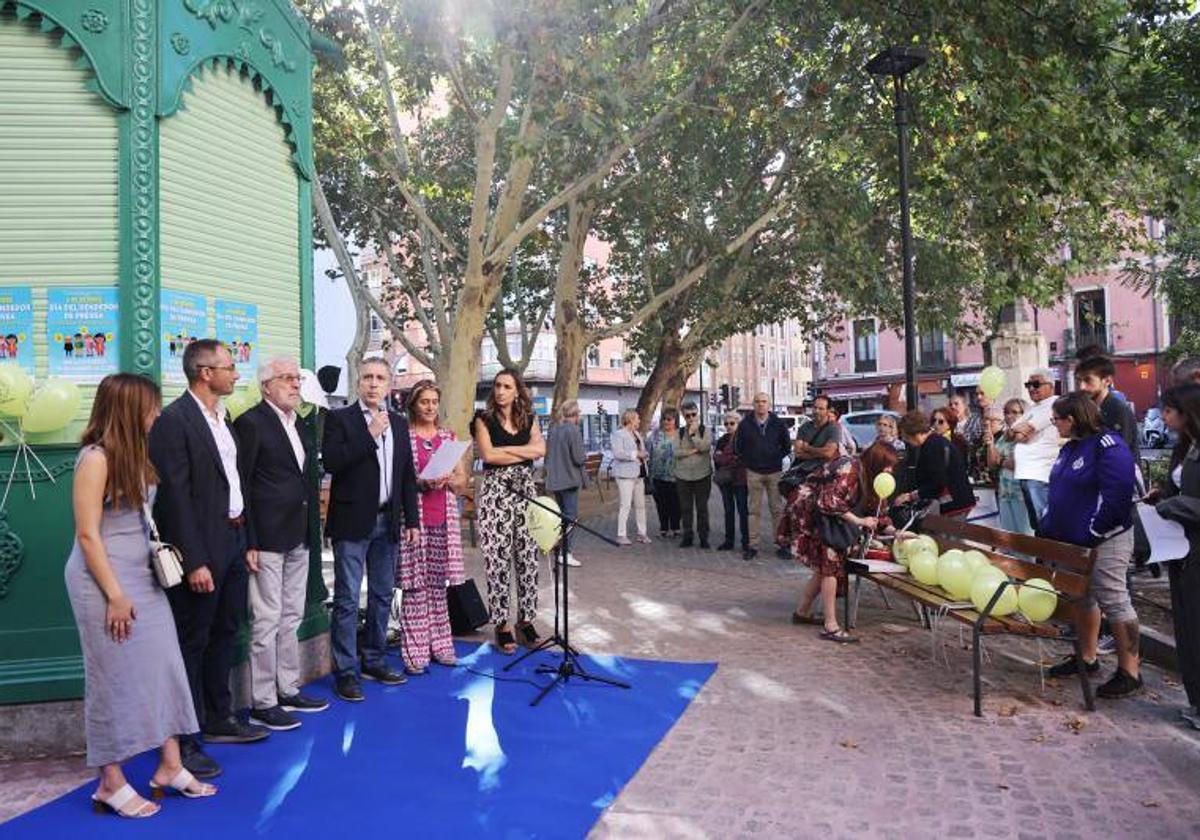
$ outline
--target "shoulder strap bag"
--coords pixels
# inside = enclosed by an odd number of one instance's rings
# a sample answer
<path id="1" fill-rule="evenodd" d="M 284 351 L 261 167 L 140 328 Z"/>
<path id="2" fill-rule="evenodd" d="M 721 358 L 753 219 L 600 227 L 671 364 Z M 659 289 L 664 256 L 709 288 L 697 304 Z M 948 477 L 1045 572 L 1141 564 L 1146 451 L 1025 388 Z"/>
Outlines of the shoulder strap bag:
<path id="1" fill-rule="evenodd" d="M 175 546 L 161 541 L 148 502 L 143 502 L 143 513 L 148 527 L 151 552 L 150 557 L 152 568 L 161 587 L 165 589 L 171 588 L 181 583 L 184 577 L 182 555 Z"/>

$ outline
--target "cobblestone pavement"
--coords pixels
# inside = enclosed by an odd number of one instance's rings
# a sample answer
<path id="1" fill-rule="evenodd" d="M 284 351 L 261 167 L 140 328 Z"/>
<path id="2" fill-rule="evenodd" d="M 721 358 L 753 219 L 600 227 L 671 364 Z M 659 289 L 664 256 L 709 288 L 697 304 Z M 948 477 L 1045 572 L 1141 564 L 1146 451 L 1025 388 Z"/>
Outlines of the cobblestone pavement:
<path id="1" fill-rule="evenodd" d="M 787 619 L 808 573 L 770 555 L 748 563 L 738 553 L 680 549 L 665 541 L 617 550 L 584 535 L 573 545 L 583 567 L 571 570 L 573 640 L 583 651 L 720 663 L 716 674 L 592 831 L 595 838 L 865 837 L 1164 838 L 1200 836 L 1200 734 L 1178 723 L 1183 697 L 1175 676 L 1146 667 L 1147 692 L 1133 700 L 1098 702 L 1095 713 L 1084 711 L 1077 681 L 1048 682 L 1043 693 L 1033 662 L 1060 652 L 1011 638 L 990 640 L 985 668 L 985 717 L 971 714 L 970 657 L 955 627 L 941 631 L 935 661 L 930 634 L 902 602 L 887 609 L 875 588 L 864 589 L 858 645 L 841 646 L 818 639 L 817 628 L 791 625 Z M 14 815 L 77 784 L 88 775 L 77 759 L 0 765 L 0 819 Z M 613 500 L 602 505 L 588 492 L 584 508 L 588 521 L 612 533 Z M 481 580 L 477 556 L 467 560 Z M 719 523 L 719 502 L 713 501 L 713 522 Z M 548 623 L 551 600 L 541 602 Z"/>

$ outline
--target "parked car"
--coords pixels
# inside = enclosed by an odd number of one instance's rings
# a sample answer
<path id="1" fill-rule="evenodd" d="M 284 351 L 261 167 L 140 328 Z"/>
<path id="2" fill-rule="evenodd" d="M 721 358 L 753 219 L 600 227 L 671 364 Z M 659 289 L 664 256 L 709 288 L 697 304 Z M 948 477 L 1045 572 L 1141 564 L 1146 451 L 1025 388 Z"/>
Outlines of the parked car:
<path id="1" fill-rule="evenodd" d="M 850 432 L 861 449 L 866 447 L 873 443 L 876 437 L 875 425 L 881 416 L 890 416 L 898 419 L 899 415 L 895 412 L 888 410 L 870 410 L 866 411 L 849 412 L 842 416 L 840 421 Z"/>

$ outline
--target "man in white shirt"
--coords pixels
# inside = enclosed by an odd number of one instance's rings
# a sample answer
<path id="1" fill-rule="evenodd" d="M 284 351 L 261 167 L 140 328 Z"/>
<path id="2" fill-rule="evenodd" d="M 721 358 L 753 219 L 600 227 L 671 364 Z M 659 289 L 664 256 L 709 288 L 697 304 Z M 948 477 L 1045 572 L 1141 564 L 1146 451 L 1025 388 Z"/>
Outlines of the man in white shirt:
<path id="1" fill-rule="evenodd" d="M 1062 442 L 1057 429 L 1052 422 L 1052 407 L 1055 397 L 1052 373 L 1043 367 L 1033 370 L 1025 384 L 1033 405 L 1013 426 L 1009 434 L 1016 443 L 1014 447 L 1014 476 L 1021 484 L 1035 529 L 1047 505 L 1049 476 Z"/>
<path id="2" fill-rule="evenodd" d="M 310 546 L 316 542 L 312 515 L 318 502 L 314 452 L 298 424 L 297 408 L 300 404 L 300 371 L 295 358 L 275 356 L 259 366 L 257 379 L 264 400 L 236 420 L 242 469 L 249 501 L 247 567 L 249 572 L 250 662 L 252 701 L 251 719 L 277 732 L 297 728 L 301 723 L 291 712 L 317 712 L 329 707 L 327 701 L 301 694 L 298 629 L 303 616 L 309 569 Z"/>

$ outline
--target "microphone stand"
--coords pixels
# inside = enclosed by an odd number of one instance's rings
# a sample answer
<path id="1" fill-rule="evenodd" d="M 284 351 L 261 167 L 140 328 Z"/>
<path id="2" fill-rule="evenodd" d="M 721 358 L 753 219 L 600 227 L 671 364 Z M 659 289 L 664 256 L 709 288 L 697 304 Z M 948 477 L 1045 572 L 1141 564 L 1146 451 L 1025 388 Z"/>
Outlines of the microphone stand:
<path id="1" fill-rule="evenodd" d="M 555 649 L 561 651 L 558 663 L 554 665 L 542 664 L 535 667 L 535 673 L 553 675 L 553 679 L 540 691 L 529 705 L 537 706 L 553 688 L 560 684 L 565 685 L 573 678 L 626 689 L 631 688 L 630 684 L 614 679 L 589 673 L 582 665 L 579 652 L 570 644 L 569 617 L 569 596 L 568 592 L 569 566 L 566 562 L 569 550 L 569 534 L 571 529 L 578 528 L 615 547 L 616 541 L 509 485 L 507 489 L 514 495 L 557 516 L 560 521 L 561 537 L 556 548 L 555 595 L 556 599 L 555 632 L 502 669 L 507 672 L 531 656 L 544 650 Z M 559 607 L 561 603 L 561 636 L 559 632 Z M 561 602 L 559 598 L 560 575 L 557 570 L 561 570 Z"/>

